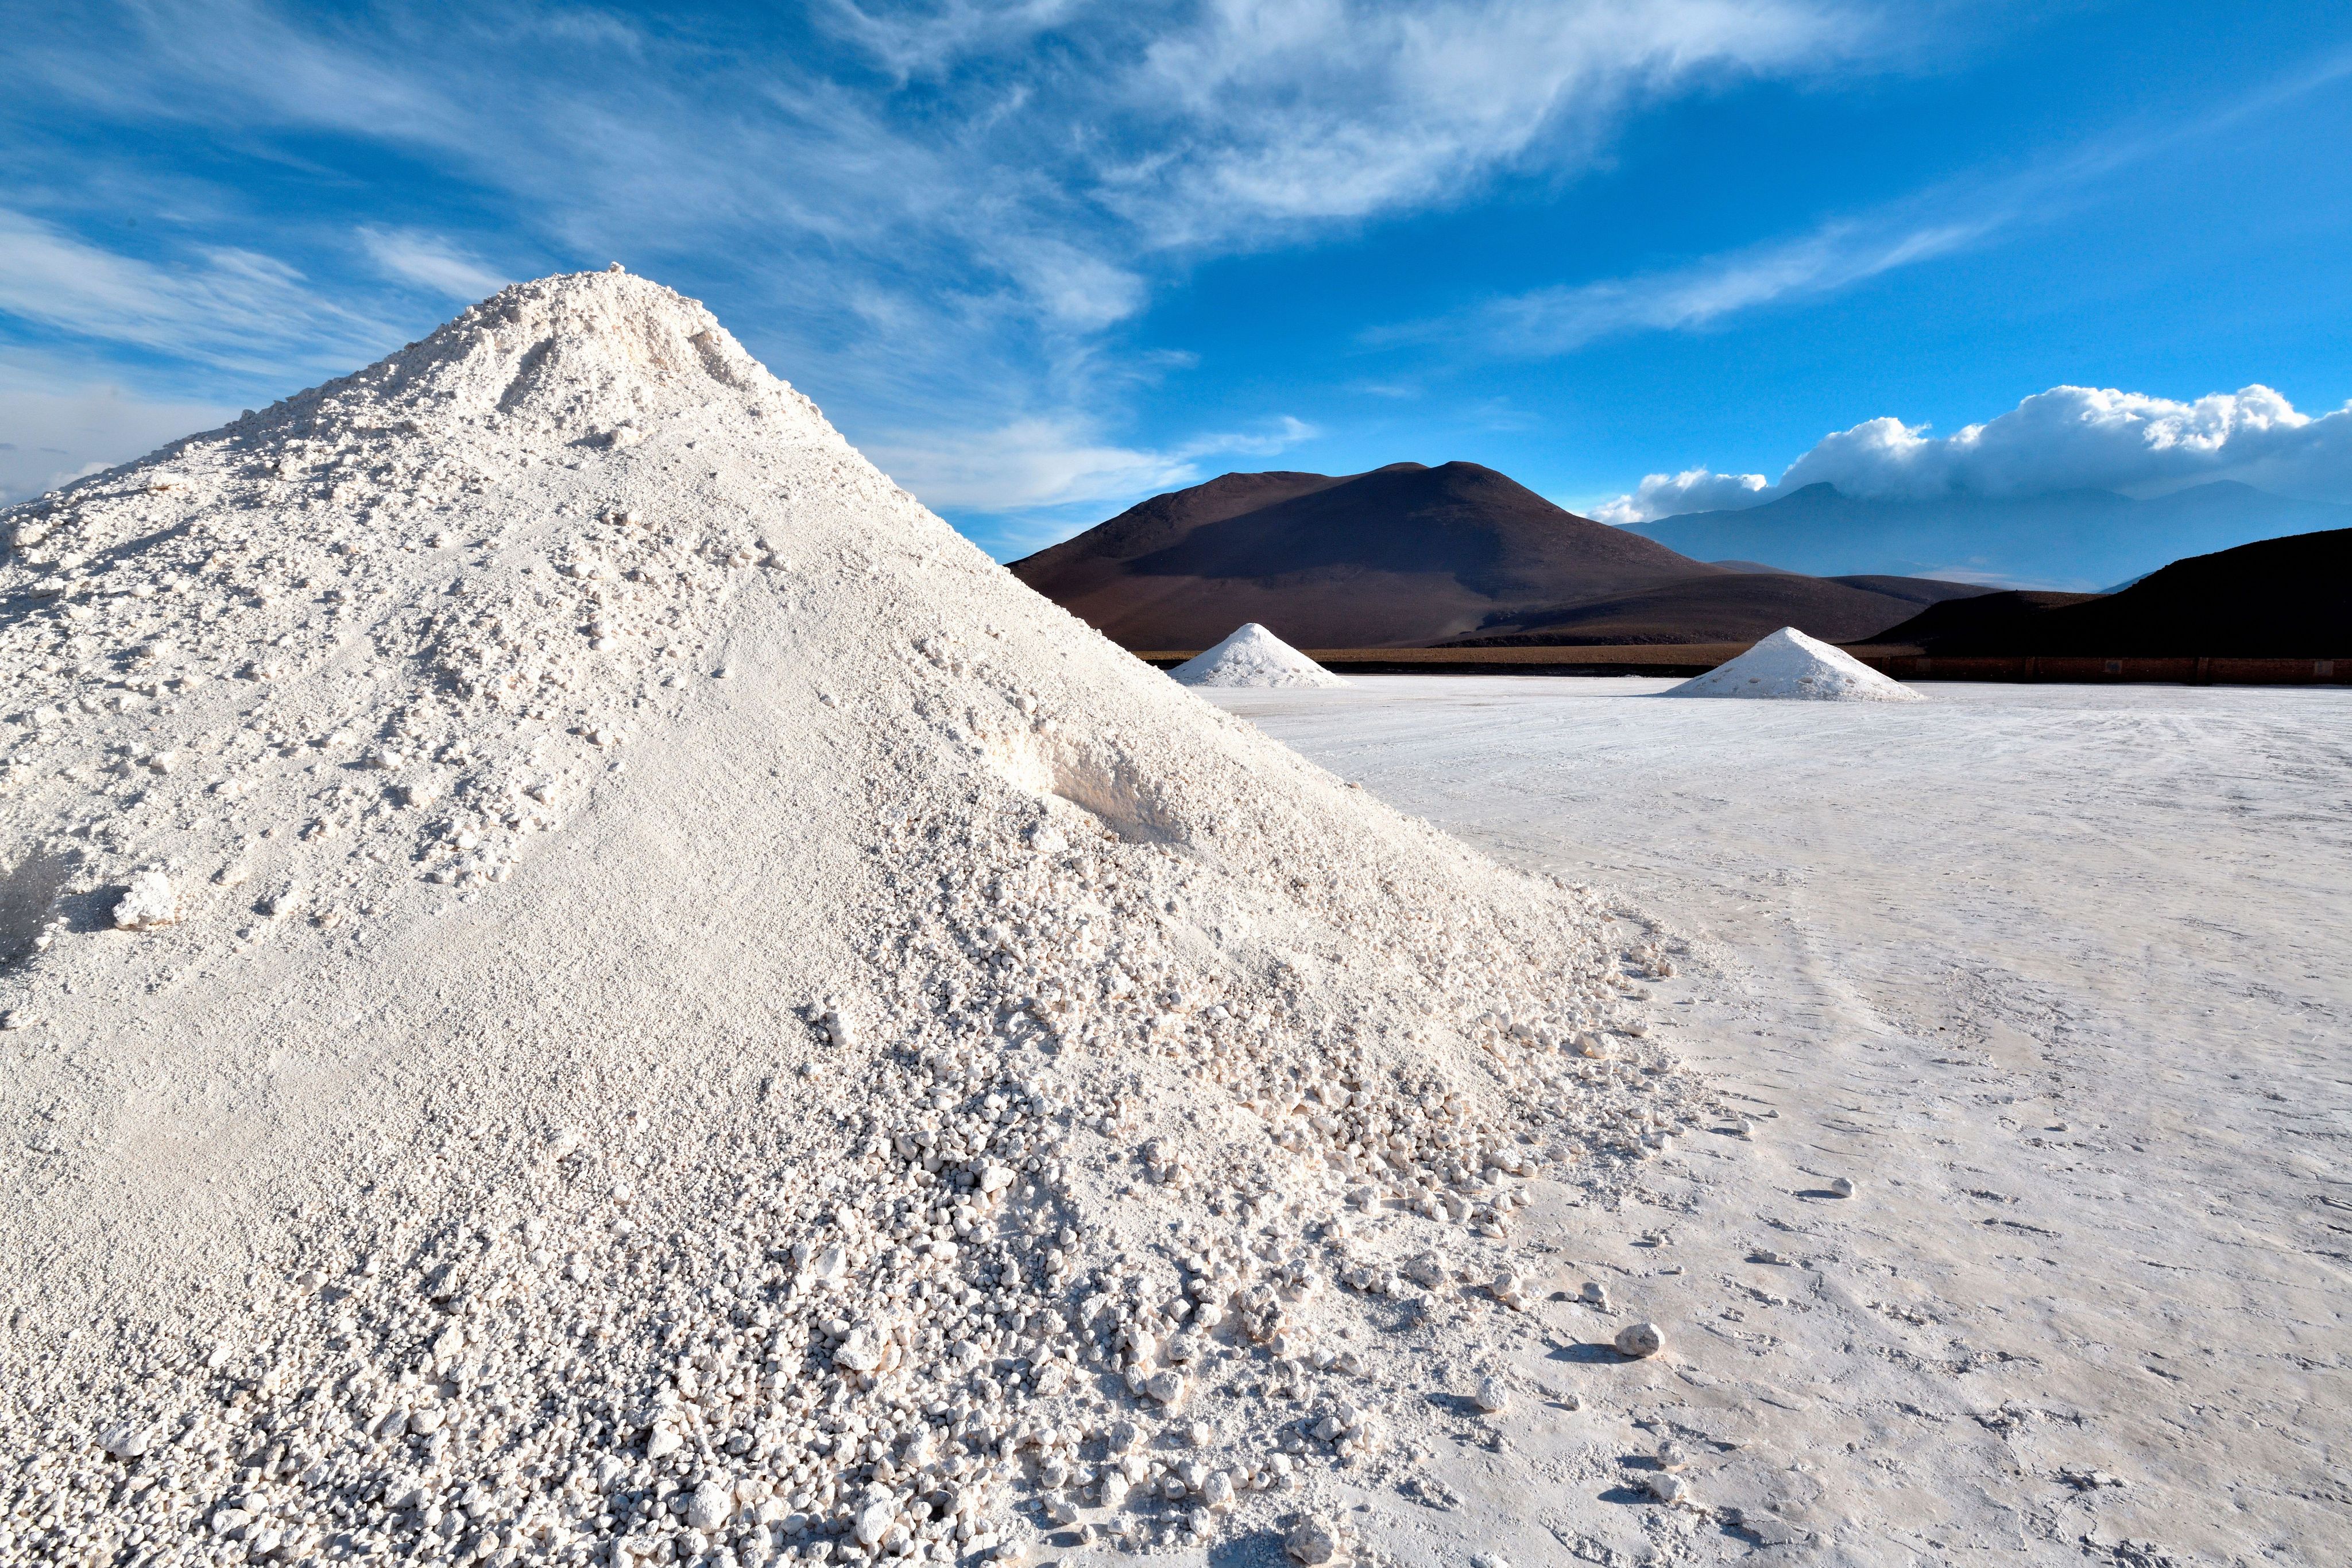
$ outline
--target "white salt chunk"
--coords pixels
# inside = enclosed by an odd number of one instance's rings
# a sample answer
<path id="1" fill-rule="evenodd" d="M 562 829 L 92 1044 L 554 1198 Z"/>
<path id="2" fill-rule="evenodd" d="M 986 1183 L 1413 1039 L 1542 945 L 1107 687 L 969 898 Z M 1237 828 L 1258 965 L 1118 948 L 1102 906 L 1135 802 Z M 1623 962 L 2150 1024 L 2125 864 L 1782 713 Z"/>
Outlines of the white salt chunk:
<path id="1" fill-rule="evenodd" d="M 1286 1553 L 1294 1560 L 1308 1568 L 1318 1568 L 1333 1561 L 1339 1550 L 1338 1537 L 1330 1526 L 1318 1520 L 1309 1518 L 1300 1521 L 1286 1536 L 1284 1543 Z"/>
<path id="2" fill-rule="evenodd" d="M 1647 1322 L 1640 1322 L 1625 1325 L 1614 1337 L 1613 1345 L 1621 1354 L 1633 1358 L 1642 1358 L 1656 1354 L 1663 1348 L 1663 1334 L 1657 1324 Z"/>
<path id="3" fill-rule="evenodd" d="M 131 877 L 125 897 L 117 904 L 111 917 L 119 929 L 151 929 L 172 925 L 180 918 L 177 894 L 169 878 L 162 872 L 149 869 Z"/>

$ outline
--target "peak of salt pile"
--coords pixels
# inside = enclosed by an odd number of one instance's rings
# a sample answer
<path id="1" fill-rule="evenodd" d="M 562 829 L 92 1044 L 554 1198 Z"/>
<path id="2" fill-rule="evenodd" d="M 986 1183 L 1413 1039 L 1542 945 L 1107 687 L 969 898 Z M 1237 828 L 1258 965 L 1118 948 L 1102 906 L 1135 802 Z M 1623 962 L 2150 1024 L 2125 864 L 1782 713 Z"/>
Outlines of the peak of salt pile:
<path id="1" fill-rule="evenodd" d="M 1793 628 L 1784 628 L 1754 644 L 1749 650 L 1701 676 L 1685 682 L 1659 695 L 1673 697 L 1745 697 L 1775 699 L 1913 702 L 1926 700 L 1920 693 L 1871 669 L 1838 648 L 1812 638 Z"/>
<path id="2" fill-rule="evenodd" d="M 1169 671 L 1171 677 L 1181 685 L 1214 687 L 1292 687 L 1343 685 L 1343 681 L 1256 622 L 1246 622 L 1211 648 Z"/>
<path id="3" fill-rule="evenodd" d="M 1187 696 L 1010 577 L 877 472 L 696 304 L 634 276 L 593 273 L 512 287 L 382 363 L 0 516 L 0 1121 L 24 1155 L 0 1191 L 0 1427 L 23 1462 L 0 1483 L 6 1562 L 358 1558 L 633 1564 L 1017 1555 L 1034 1532 L 1014 1504 L 1142 1548 L 1258 1530 L 1326 1506 L 1336 1464 L 1408 1462 L 1434 1435 L 1423 1368 L 1475 1355 L 1495 1319 L 1532 1298 L 1514 1223 L 1537 1173 L 1612 1197 L 1701 1103 L 1624 999 L 1624 965 L 1663 965 L 1658 938 L 1573 889 L 1504 871 Z"/>

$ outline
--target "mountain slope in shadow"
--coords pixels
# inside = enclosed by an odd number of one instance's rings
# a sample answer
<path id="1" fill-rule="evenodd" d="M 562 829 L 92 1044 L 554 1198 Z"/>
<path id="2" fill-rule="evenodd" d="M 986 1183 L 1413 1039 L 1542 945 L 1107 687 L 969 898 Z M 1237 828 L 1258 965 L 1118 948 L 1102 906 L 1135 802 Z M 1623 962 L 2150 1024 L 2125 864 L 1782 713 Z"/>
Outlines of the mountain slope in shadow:
<path id="1" fill-rule="evenodd" d="M 2263 541 L 2173 562 L 2111 595 L 2007 594 L 1935 606 L 1871 639 L 1882 644 L 1915 644 L 1931 655 L 2012 654 L 2165 657 L 2197 656 L 2319 658 L 2352 654 L 2352 528 Z"/>

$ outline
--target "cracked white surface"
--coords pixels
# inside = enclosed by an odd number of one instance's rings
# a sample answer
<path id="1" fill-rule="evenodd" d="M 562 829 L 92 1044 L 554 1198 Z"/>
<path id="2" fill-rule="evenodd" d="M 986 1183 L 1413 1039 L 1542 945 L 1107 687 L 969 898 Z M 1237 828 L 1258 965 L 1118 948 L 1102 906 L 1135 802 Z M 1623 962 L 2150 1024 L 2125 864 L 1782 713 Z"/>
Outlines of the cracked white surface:
<path id="1" fill-rule="evenodd" d="M 1682 1140 L 1626 1211 L 1650 1217 L 1616 1241 L 1539 1211 L 1529 1228 L 1667 1330 L 1672 1354 L 1632 1368 L 1591 1357 L 1609 1320 L 1556 1302 L 1518 1364 L 1583 1403 L 1504 1417 L 1498 1452 L 1465 1441 L 1442 1450 L 1430 1481 L 1459 1507 L 1399 1510 L 1395 1496 L 1363 1497 L 1409 1541 L 1493 1551 L 1513 1562 L 1710 1560 L 1748 1549 L 1722 1521 L 1636 1502 L 1657 1437 L 1674 1433 L 1696 1456 L 1685 1474 L 1700 1502 L 1753 1510 L 1782 1561 L 1856 1563 L 2323 1563 L 2352 1554 L 2352 1500 L 2344 1490 L 2352 1207 L 2344 1153 L 2352 1135 L 2352 697 L 2330 691 L 1936 685 L 1918 706 L 1653 703 L 1655 681 L 1375 677 L 1305 702 L 1261 693 L 1216 699 L 1332 769 L 1517 864 L 1631 887 L 1703 946 L 1660 1014 L 1672 1049 L 1717 1073 L 1755 1129 Z"/>

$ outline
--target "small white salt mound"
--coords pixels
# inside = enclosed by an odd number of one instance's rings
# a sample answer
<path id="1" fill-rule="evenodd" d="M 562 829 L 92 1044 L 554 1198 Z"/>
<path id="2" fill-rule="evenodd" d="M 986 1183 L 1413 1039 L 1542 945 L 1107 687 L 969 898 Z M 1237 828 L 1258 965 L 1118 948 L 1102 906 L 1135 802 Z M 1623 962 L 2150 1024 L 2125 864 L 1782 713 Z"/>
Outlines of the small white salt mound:
<path id="1" fill-rule="evenodd" d="M 1716 669 L 1660 694 L 1671 697 L 1738 697 L 1832 701 L 1924 701 L 1923 695 L 1867 667 L 1841 650 L 1789 627 L 1781 629 Z"/>
<path id="2" fill-rule="evenodd" d="M 1179 684 L 1200 686 L 1270 688 L 1279 687 L 1337 686 L 1347 684 L 1255 622 L 1244 624 L 1220 643 L 1169 672 Z"/>

